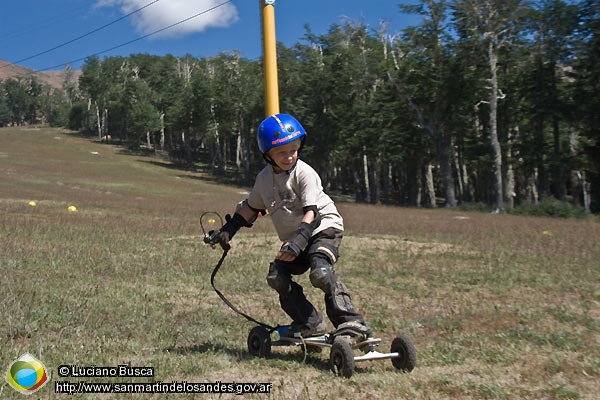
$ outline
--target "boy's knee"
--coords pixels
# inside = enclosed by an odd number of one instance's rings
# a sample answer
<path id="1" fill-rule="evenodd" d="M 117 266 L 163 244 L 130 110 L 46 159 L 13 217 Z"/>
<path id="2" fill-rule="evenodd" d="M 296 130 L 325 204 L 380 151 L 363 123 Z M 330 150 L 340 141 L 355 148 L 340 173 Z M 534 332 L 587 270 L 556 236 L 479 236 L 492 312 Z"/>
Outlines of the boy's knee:
<path id="1" fill-rule="evenodd" d="M 291 280 L 287 275 L 280 273 L 278 268 L 275 263 L 271 263 L 270 265 L 268 274 L 266 279 L 269 286 L 275 290 L 281 295 L 285 295 L 289 292 Z"/>
<path id="2" fill-rule="evenodd" d="M 309 275 L 309 278 L 313 286 L 322 290 L 326 293 L 332 293 L 335 291 L 336 283 L 336 278 L 333 267 L 330 262 L 328 257 L 317 254 L 311 257 L 311 271 Z"/>

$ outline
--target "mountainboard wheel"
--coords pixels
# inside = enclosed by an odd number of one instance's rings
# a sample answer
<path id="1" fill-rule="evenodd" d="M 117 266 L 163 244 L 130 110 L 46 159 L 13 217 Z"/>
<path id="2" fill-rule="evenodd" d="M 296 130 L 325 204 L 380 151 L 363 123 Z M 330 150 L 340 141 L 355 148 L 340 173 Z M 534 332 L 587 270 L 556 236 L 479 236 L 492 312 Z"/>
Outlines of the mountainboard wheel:
<path id="1" fill-rule="evenodd" d="M 329 362 L 331 371 L 338 375 L 349 379 L 352 375 L 354 370 L 355 364 L 353 351 L 351 345 L 345 340 L 341 338 L 336 338 L 330 350 L 330 358 Z"/>
<path id="2" fill-rule="evenodd" d="M 398 357 L 391 359 L 393 366 L 397 369 L 403 372 L 411 372 L 414 368 L 416 364 L 416 350 L 412 342 L 408 336 L 404 334 L 401 334 L 394 339 L 391 345 L 391 353 L 398 353 Z"/>
<path id="3" fill-rule="evenodd" d="M 259 357 L 266 357 L 270 354 L 271 350 L 271 341 L 270 334 L 265 327 L 261 326 L 256 326 L 251 330 L 249 334 L 247 343 L 249 352 L 254 356 Z"/>

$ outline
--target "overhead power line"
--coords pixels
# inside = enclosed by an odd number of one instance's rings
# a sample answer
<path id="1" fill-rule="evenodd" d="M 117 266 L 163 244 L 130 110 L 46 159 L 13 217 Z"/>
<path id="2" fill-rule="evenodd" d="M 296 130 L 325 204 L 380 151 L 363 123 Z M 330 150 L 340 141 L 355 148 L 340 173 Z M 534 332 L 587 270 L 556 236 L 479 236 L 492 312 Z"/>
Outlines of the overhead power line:
<path id="1" fill-rule="evenodd" d="M 176 26 L 198 17 L 202 15 L 212 11 L 229 3 L 233 2 L 233 0 L 228 0 L 219 4 L 208 9 L 186 18 L 175 23 L 157 30 L 148 34 L 141 36 L 137 38 L 107 49 L 88 55 L 84 57 L 69 61 L 59 64 L 41 69 L 36 70 L 35 72 L 39 72 L 54 69 L 62 66 L 66 64 L 72 64 L 77 62 L 82 61 L 89 57 L 96 56 L 128 45 L 151 36 L 172 28 Z"/>
<path id="2" fill-rule="evenodd" d="M 57 49 L 65 46 L 86 37 L 91 35 L 128 17 L 156 3 L 161 0 L 155 0 L 117 19 L 102 26 L 84 34 L 73 39 L 58 45 L 49 49 L 16 61 L 8 63 L 0 67 L 0 69 L 4 68 L 11 65 L 16 65 L 23 62 L 37 57 L 41 55 L 46 54 Z"/>

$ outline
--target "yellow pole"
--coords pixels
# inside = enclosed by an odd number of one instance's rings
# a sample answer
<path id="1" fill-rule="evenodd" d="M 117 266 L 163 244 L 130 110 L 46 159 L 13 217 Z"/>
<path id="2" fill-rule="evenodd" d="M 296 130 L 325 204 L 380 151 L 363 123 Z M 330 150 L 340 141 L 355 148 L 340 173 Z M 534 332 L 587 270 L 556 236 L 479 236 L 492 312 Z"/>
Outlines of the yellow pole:
<path id="1" fill-rule="evenodd" d="M 275 26 L 275 19 L 274 4 L 275 0 L 259 0 L 261 9 L 262 29 L 263 60 L 264 66 L 265 100 L 265 109 L 266 117 L 279 113 L 279 103 L 278 80 L 276 43 Z"/>

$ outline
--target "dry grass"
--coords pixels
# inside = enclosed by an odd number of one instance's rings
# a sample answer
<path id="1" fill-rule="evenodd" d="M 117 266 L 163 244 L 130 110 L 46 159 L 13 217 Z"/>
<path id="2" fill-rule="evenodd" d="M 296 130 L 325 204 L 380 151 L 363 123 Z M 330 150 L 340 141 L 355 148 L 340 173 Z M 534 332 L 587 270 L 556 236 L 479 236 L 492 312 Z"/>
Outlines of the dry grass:
<path id="1" fill-rule="evenodd" d="M 600 224 L 594 221 L 548 219 L 443 210 L 421 210 L 339 203 L 347 229 L 337 270 L 351 290 L 356 305 L 383 340 L 383 352 L 400 330 L 412 336 L 418 352 L 418 367 L 410 374 L 398 374 L 389 361 L 360 363 L 350 381 L 334 377 L 327 369 L 327 352 L 305 357 L 301 351 L 275 349 L 268 359 L 253 359 L 246 350 L 246 336 L 252 326 L 227 308 L 210 288 L 209 275 L 220 254 L 203 246 L 198 218 L 202 211 L 229 212 L 248 188 L 218 186 L 199 173 L 174 170 L 168 162 L 122 153 L 117 147 L 102 145 L 70 133 L 54 130 L 0 129 L 0 291 L 3 295 L 2 309 L 0 369 L 27 351 L 44 361 L 55 381 L 59 364 L 116 366 L 127 362 L 135 366 L 154 366 L 159 381 L 184 380 L 191 382 L 273 382 L 271 395 L 245 395 L 250 398 L 473 399 L 487 398 L 522 399 L 596 398 L 600 388 L 600 245 Z M 268 220 L 259 220 L 253 229 L 238 233 L 216 284 L 234 303 L 258 319 L 272 324 L 286 323 L 274 293 L 265 283 L 266 268 L 278 245 Z M 299 278 L 315 305 L 322 306 L 322 295 L 303 277 Z M 36 398 L 55 398 L 54 389 L 51 384 L 35 394 Z M 0 398 L 21 398 L 5 384 L 0 387 Z M 101 398 L 126 398 L 135 396 L 106 394 Z M 70 204 L 77 206 L 77 213 L 66 212 Z M 176 398 L 194 398 L 190 395 L 172 395 Z M 230 398 L 212 394 L 206 398 Z"/>

